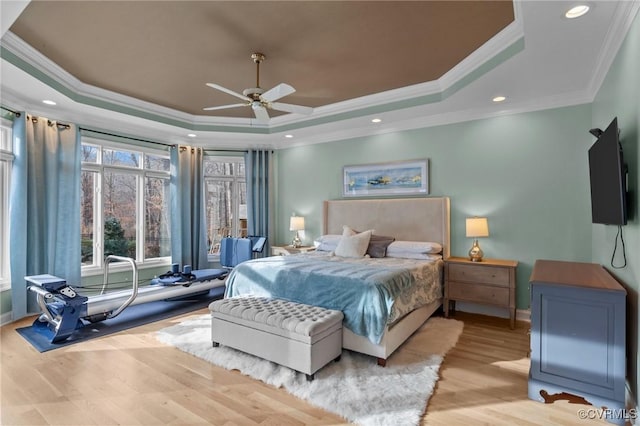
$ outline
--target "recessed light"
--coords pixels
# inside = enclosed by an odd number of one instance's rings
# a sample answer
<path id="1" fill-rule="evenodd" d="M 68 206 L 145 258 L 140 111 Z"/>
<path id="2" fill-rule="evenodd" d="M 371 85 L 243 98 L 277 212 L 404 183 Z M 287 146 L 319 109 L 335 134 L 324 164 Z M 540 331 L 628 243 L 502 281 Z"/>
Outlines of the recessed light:
<path id="1" fill-rule="evenodd" d="M 283 137 L 288 138 L 293 138 L 293 135 L 291 134 L 287 134 Z"/>
<path id="2" fill-rule="evenodd" d="M 190 133 L 186 135 L 191 138 L 195 138 L 197 135 L 193 133 Z"/>
<path id="3" fill-rule="evenodd" d="M 565 13 L 565 17 L 571 19 L 577 18 L 584 15 L 585 14 L 590 10 L 589 6 L 585 5 L 578 5 L 570 9 Z"/>
<path id="4" fill-rule="evenodd" d="M 375 118 L 371 120 L 371 122 L 375 123 L 379 123 L 383 120 L 379 118 Z"/>
<path id="5" fill-rule="evenodd" d="M 497 96 L 492 99 L 493 102 L 502 102 L 506 100 L 506 97 L 504 96 Z"/>
<path id="6" fill-rule="evenodd" d="M 56 105 L 56 102 L 51 100 L 44 100 L 42 101 L 44 104 L 51 105 Z"/>

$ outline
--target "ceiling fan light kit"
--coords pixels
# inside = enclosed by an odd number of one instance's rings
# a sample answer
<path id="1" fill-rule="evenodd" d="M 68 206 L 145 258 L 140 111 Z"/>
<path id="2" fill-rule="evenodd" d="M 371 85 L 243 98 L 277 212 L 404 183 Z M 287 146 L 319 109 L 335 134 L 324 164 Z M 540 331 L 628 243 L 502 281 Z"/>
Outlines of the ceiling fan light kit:
<path id="1" fill-rule="evenodd" d="M 219 106 L 215 106 L 203 108 L 203 110 L 208 111 L 250 106 L 251 107 L 258 122 L 267 124 L 270 118 L 267 109 L 271 109 L 285 112 L 309 115 L 313 112 L 313 108 L 309 107 L 278 102 L 275 101 L 296 92 L 294 88 L 286 83 L 281 83 L 265 92 L 261 87 L 259 79 L 260 65 L 265 59 L 265 54 L 257 52 L 251 55 L 252 60 L 256 63 L 256 87 L 243 90 L 242 94 L 236 92 L 214 83 L 205 84 L 210 87 L 241 99 L 245 102 Z"/>

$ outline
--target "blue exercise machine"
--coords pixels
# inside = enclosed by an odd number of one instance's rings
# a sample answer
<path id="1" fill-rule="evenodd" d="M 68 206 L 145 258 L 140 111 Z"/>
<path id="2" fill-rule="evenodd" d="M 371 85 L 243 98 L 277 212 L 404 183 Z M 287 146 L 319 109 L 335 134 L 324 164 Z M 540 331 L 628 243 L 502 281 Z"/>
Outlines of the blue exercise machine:
<path id="1" fill-rule="evenodd" d="M 130 306 L 161 300 L 176 300 L 209 294 L 210 289 L 224 285 L 224 280 L 231 269 L 240 263 L 252 258 L 254 253 L 262 252 L 266 241 L 265 237 L 235 238 L 223 238 L 221 243 L 220 260 L 223 269 L 192 270 L 190 265 L 185 265 L 181 273 L 178 264 L 173 264 L 170 271 L 152 280 L 150 285 L 139 287 L 137 267 L 133 259 L 114 255 L 107 256 L 105 260 L 103 285 L 100 294 L 87 296 L 81 294 L 64 279 L 47 274 L 24 277 L 30 284 L 27 288 L 36 294 L 38 304 L 42 312 L 33 324 L 49 337 L 52 343 L 62 342 L 71 336 L 75 330 L 83 327 L 88 323 L 93 323 L 113 318 Z M 108 285 L 109 265 L 113 262 L 129 262 L 132 273 L 132 288 L 118 291 L 107 292 Z"/>

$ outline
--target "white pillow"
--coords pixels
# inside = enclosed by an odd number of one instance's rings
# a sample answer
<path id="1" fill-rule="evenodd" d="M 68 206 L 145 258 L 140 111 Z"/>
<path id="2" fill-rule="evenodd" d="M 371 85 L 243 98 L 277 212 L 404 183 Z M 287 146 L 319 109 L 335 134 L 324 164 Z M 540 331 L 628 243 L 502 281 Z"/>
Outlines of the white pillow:
<path id="1" fill-rule="evenodd" d="M 340 257 L 359 258 L 364 257 L 367 250 L 372 231 L 368 230 L 354 235 L 346 235 L 347 231 L 345 228 L 345 231 L 335 250 L 335 255 Z"/>
<path id="2" fill-rule="evenodd" d="M 358 233 L 348 226 L 344 225 L 342 235 L 332 234 L 327 234 L 319 237 L 314 241 L 314 245 L 318 251 L 335 251 L 343 235 L 350 236 L 354 235 Z"/>
<path id="3" fill-rule="evenodd" d="M 393 258 L 415 259 L 422 260 L 438 260 L 443 258 L 440 254 L 412 253 L 414 252 L 398 252 L 390 254 L 388 252 L 386 257 Z"/>
<path id="4" fill-rule="evenodd" d="M 342 235 L 327 234 L 319 237 L 314 241 L 314 245 L 318 251 L 335 251 L 339 242 L 342 237 Z"/>
<path id="5" fill-rule="evenodd" d="M 357 234 L 358 232 L 354 230 L 350 227 L 346 225 L 343 225 L 343 232 L 342 236 L 352 236 Z M 372 231 L 373 233 L 373 230 Z"/>
<path id="6" fill-rule="evenodd" d="M 387 256 L 392 257 L 390 254 L 399 253 L 415 253 L 419 254 L 440 253 L 442 252 L 442 245 L 438 243 L 434 242 L 405 241 L 404 241 L 394 241 L 388 246 L 387 251 Z"/>

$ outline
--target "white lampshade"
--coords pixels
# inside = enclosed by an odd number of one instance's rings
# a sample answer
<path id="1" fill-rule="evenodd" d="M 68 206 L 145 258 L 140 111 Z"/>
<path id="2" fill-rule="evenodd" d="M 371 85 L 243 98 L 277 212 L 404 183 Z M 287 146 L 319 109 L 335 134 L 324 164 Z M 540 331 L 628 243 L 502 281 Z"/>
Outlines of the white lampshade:
<path id="1" fill-rule="evenodd" d="M 488 223 L 487 218 L 477 217 L 471 218 L 466 218 L 466 237 L 476 238 L 479 237 L 488 237 L 489 235 Z"/>
<path id="2" fill-rule="evenodd" d="M 290 219 L 290 231 L 300 231 L 305 229 L 304 217 L 298 216 L 292 216 Z"/>

